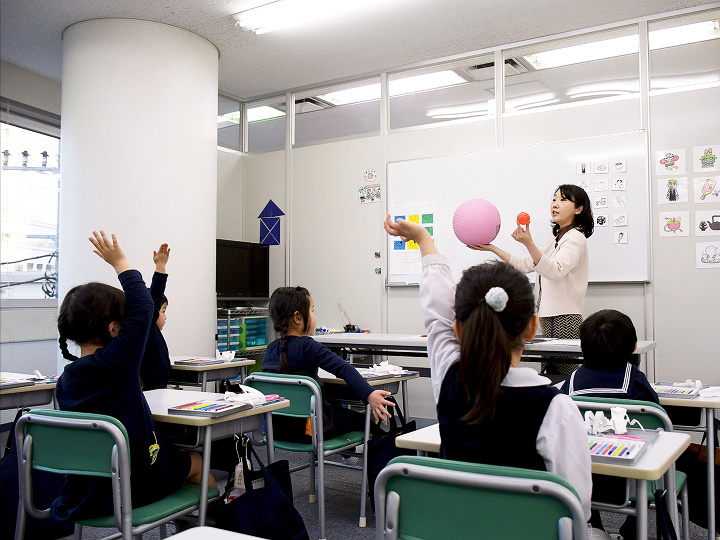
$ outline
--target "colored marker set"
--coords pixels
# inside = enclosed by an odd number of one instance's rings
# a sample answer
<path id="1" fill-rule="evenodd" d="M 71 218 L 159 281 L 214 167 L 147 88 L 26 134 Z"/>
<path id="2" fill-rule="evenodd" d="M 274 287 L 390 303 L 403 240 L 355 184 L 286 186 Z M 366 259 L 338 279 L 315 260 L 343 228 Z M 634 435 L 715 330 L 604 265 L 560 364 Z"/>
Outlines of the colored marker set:
<path id="1" fill-rule="evenodd" d="M 685 399 L 694 398 L 699 394 L 700 389 L 692 387 L 679 386 L 652 385 L 652 387 L 659 396 Z"/>
<path id="2" fill-rule="evenodd" d="M 168 408 L 168 414 L 209 417 L 219 417 L 238 412 L 252 408 L 252 405 L 248 403 L 243 403 L 219 401 L 206 401 L 203 400 Z"/>
<path id="3" fill-rule="evenodd" d="M 628 438 L 626 437 L 618 438 L 611 436 L 589 436 L 588 439 L 589 450 L 593 461 L 608 463 L 615 463 L 632 464 L 643 452 L 645 448 L 646 442 L 639 438 Z"/>

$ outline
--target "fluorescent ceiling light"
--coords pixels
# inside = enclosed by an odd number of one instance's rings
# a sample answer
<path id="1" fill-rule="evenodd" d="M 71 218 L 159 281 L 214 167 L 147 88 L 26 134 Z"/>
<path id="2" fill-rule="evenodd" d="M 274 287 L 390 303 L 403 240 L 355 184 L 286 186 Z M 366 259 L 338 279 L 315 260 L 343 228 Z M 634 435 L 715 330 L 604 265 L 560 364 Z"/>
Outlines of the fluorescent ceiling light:
<path id="1" fill-rule="evenodd" d="M 565 94 L 572 99 L 588 97 L 614 96 L 623 95 L 627 95 L 639 92 L 639 80 L 611 80 L 609 81 L 603 81 L 576 86 L 569 89 Z"/>
<path id="2" fill-rule="evenodd" d="M 237 25 L 258 35 L 272 31 L 292 26 L 296 26 L 349 13 L 353 11 L 364 11 L 373 4 L 378 4 L 386 0 L 365 0 L 361 2 L 353 2 L 346 0 L 276 0 L 272 1 L 250 0 L 245 3 L 245 9 L 233 16 Z"/>
<path id="3" fill-rule="evenodd" d="M 487 102 L 481 102 L 452 106 L 441 107 L 429 109 L 425 115 L 432 118 L 445 119 L 452 119 L 465 118 L 488 115 L 491 109 L 489 101 Z"/>
<path id="4" fill-rule="evenodd" d="M 240 111 L 234 111 L 223 114 L 217 117 L 218 128 L 223 127 L 227 127 L 234 124 L 240 124 Z"/>
<path id="5" fill-rule="evenodd" d="M 248 123 L 258 121 L 270 119 L 285 116 L 285 112 L 273 107 L 269 106 L 257 106 L 259 107 L 248 108 L 247 111 Z"/>
<path id="6" fill-rule="evenodd" d="M 557 49 L 524 56 L 526 60 L 538 70 L 551 68 L 636 53 L 638 49 L 639 38 L 637 34 Z M 712 20 L 649 32 L 649 48 L 653 50 L 720 38 L 720 26 L 717 20 Z"/>
<path id="7" fill-rule="evenodd" d="M 556 97 L 555 93 L 551 92 L 545 92 L 505 100 L 505 108 L 506 112 L 514 111 L 554 103 L 559 101 Z"/>
<path id="8" fill-rule="evenodd" d="M 391 97 L 447 87 L 468 82 L 451 69 L 427 74 L 412 76 L 395 79 L 389 82 L 389 93 Z M 316 96 L 318 98 L 338 106 L 380 99 L 380 82 L 332 92 Z"/>

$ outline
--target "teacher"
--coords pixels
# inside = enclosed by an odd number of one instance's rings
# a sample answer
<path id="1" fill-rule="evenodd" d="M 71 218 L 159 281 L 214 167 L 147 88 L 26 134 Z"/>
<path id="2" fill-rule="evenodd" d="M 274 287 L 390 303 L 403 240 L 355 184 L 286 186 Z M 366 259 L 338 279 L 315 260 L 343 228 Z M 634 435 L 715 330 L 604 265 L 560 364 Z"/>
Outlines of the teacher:
<path id="1" fill-rule="evenodd" d="M 580 186 L 565 184 L 559 186 L 554 194 L 550 208 L 551 214 L 553 238 L 539 250 L 532 238 L 529 224 L 524 228 L 518 223 L 512 234 L 512 238 L 524 245 L 530 255 L 525 258 L 512 255 L 491 244 L 470 246 L 474 250 L 489 251 L 522 272 L 534 271 L 538 274 L 535 285 L 536 308 L 543 336 L 566 339 L 578 339 L 584 300 L 587 289 L 589 266 L 587 240 L 593 233 L 594 221 L 588 195 Z M 568 375 L 578 368 L 578 363 L 543 362 L 542 369 L 543 373 Z"/>

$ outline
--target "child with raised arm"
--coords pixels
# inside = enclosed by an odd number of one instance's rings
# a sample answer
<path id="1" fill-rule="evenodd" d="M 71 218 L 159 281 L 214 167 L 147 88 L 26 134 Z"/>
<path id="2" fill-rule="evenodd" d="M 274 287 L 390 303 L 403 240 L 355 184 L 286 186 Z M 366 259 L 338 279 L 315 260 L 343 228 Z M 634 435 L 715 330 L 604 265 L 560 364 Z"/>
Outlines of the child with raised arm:
<path id="1" fill-rule="evenodd" d="M 269 302 L 269 311 L 275 330 L 281 336 L 269 345 L 263 361 L 262 371 L 310 376 L 323 386 L 318 376 L 319 367 L 344 380 L 357 398 L 370 405 L 375 423 L 390 417 L 386 407 L 395 405 L 386 399 L 390 392 L 382 390 L 374 390 L 353 366 L 310 336 L 314 335 L 316 326 L 313 301 L 308 290 L 303 287 L 282 287 L 274 290 Z M 323 389 L 323 416 L 324 438 L 328 439 L 350 431 L 365 431 L 365 415 L 345 408 L 328 400 Z M 282 440 L 309 443 L 312 437 L 306 432 L 306 419 L 279 416 L 273 420 L 274 430 Z M 378 428 L 371 422 L 371 429 L 375 432 Z"/>
<path id="2" fill-rule="evenodd" d="M 174 492 L 185 482 L 200 484 L 201 460 L 199 453 L 180 450 L 166 443 L 158 431 L 140 385 L 139 369 L 153 315 L 153 301 L 140 273 L 130 266 L 114 235 L 109 240 L 103 230 L 90 238 L 95 253 L 115 269 L 124 292 L 107 284 L 92 282 L 72 288 L 63 299 L 58 318 L 59 343 L 63 356 L 70 361 L 57 381 L 56 398 L 60 409 L 113 416 L 123 423 L 128 433 L 130 456 L 132 464 L 131 483 L 133 507 L 139 507 L 157 501 Z M 59 498 L 51 505 L 55 519 L 79 519 L 113 514 L 111 480 L 69 475 Z M 80 346 L 80 359 L 68 351 L 68 339 Z M 215 480 L 210 476 L 210 487 L 216 487 Z"/>
<path id="3" fill-rule="evenodd" d="M 538 325 L 532 288 L 527 278 L 508 264 L 500 262 L 482 264 L 466 269 L 456 287 L 446 258 L 439 254 L 427 230 L 420 225 L 399 219 L 394 223 L 388 214 L 384 226 L 388 234 L 417 242 L 421 250 L 423 270 L 420 285 L 420 299 L 427 331 L 432 385 L 436 401 L 441 441 L 440 456 L 449 459 L 549 471 L 565 478 L 577 491 L 586 516 L 590 518 L 591 469 L 587 435 L 579 410 L 569 397 L 562 394 L 532 368 L 520 367 L 520 359 L 525 341 L 533 337 Z"/>
<path id="4" fill-rule="evenodd" d="M 167 319 L 166 312 L 168 301 L 164 293 L 168 276 L 166 272 L 166 266 L 169 259 L 170 251 L 167 243 L 163 243 L 158 250 L 153 252 L 153 261 L 155 265 L 155 271 L 151 280 L 150 292 L 154 306 L 153 317 L 143 358 L 140 369 L 141 384 L 144 390 L 160 388 L 165 388 L 168 384 L 170 369 L 170 361 L 168 348 L 163 336 L 162 331 Z"/>

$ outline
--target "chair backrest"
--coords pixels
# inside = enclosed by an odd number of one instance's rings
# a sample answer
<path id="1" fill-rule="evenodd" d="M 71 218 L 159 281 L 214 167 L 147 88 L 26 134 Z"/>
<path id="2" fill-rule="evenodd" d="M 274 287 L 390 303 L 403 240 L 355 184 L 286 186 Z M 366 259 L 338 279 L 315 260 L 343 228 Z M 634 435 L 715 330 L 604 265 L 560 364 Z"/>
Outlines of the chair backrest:
<path id="1" fill-rule="evenodd" d="M 558 475 L 547 472 L 425 457 L 401 456 L 392 460 L 379 474 L 375 487 L 376 514 L 378 538 L 393 539 L 400 537 L 421 540 L 480 537 L 487 538 L 550 540 L 587 538 L 587 526 L 579 497 L 570 484 Z"/>
<path id="2" fill-rule="evenodd" d="M 28 435 L 32 437 L 32 468 L 60 474 L 71 474 L 95 476 L 112 477 L 111 456 L 114 446 L 124 447 L 124 454 L 129 465 L 128 435 L 122 423 L 114 417 L 96 414 L 67 411 L 37 409 L 21 417 L 16 428 L 16 438 L 17 448 L 23 448 L 24 441 Z"/>
<path id="3" fill-rule="evenodd" d="M 617 398 L 603 397 L 572 396 L 582 415 L 587 411 L 600 411 L 609 412 L 612 407 L 622 407 L 626 409 L 628 416 L 631 420 L 636 419 L 647 430 L 656 430 L 673 431 L 672 423 L 665 410 L 659 405 L 652 402 Z"/>
<path id="4" fill-rule="evenodd" d="M 317 381 L 311 377 L 300 375 L 256 372 L 247 376 L 243 383 L 256 389 L 265 394 L 278 394 L 290 401 L 289 407 L 274 411 L 274 415 L 310 418 L 312 414 L 311 401 L 314 396 L 319 410 L 321 410 L 322 396 L 320 387 Z"/>

